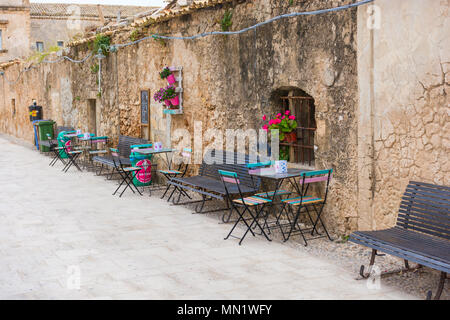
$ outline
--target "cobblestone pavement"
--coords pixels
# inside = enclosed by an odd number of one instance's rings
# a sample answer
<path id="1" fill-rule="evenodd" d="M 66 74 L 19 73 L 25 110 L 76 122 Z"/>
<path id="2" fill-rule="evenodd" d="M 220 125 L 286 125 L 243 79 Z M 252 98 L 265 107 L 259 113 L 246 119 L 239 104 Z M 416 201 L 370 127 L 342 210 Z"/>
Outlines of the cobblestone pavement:
<path id="1" fill-rule="evenodd" d="M 139 196 L 127 191 L 122 198 L 110 195 L 117 184 L 88 172 L 79 173 L 74 168 L 64 175 L 61 164 L 49 168 L 49 159 L 29 147 L 18 145 L 0 136 L 0 299 L 412 299 L 417 298 L 381 283 L 381 288 L 370 288 L 365 281 L 354 281 L 355 275 L 335 262 L 315 256 L 305 250 L 297 250 L 278 241 L 269 242 L 261 237 L 248 237 L 240 247 L 236 240 L 223 240 L 231 225 L 219 224 L 217 216 L 192 214 L 192 210 L 182 206 L 172 206 L 155 196 Z"/>

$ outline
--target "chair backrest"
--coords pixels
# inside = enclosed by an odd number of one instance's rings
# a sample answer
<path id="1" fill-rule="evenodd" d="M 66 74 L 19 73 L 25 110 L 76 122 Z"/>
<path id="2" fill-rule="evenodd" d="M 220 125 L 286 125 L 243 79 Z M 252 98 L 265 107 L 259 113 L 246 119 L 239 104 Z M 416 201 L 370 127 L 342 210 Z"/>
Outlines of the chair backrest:
<path id="1" fill-rule="evenodd" d="M 119 150 L 115 148 L 110 148 L 111 154 L 115 168 L 117 169 L 122 168 L 122 163 L 121 163 Z"/>
<path id="2" fill-rule="evenodd" d="M 243 196 L 242 192 L 240 188 L 240 183 L 241 183 L 236 172 L 229 171 L 223 170 L 218 170 L 218 172 L 219 176 L 223 183 L 228 197 L 229 197 L 229 191 L 228 187 L 230 184 L 238 186 L 238 190 L 241 198 L 243 198 Z"/>
<path id="3" fill-rule="evenodd" d="M 258 190 L 261 182 L 259 178 L 253 178 L 249 175 L 247 164 L 251 163 L 249 155 L 233 152 L 224 151 L 215 149 L 207 151 L 203 160 L 203 162 L 200 168 L 200 175 L 212 178 L 218 180 L 222 180 L 218 170 L 233 172 L 237 174 L 240 184 L 251 187 Z"/>
<path id="4" fill-rule="evenodd" d="M 318 170 L 303 172 L 300 176 L 299 182 L 299 186 L 301 186 L 301 198 L 308 193 L 309 188 L 311 184 L 321 182 L 326 182 L 324 188 L 323 203 L 326 203 L 329 188 L 329 184 L 332 176 L 333 169 L 326 169 L 322 170 Z"/>
<path id="5" fill-rule="evenodd" d="M 300 185 L 304 185 L 318 182 L 327 181 L 328 184 L 332 177 L 332 169 L 324 169 L 326 170 L 311 171 L 302 173 L 301 176 L 299 183 Z"/>
<path id="6" fill-rule="evenodd" d="M 439 237 L 450 240 L 450 187 L 439 185 L 410 181 L 401 200 L 397 222 L 397 226 L 405 229 L 409 229 L 430 235 Z"/>
<path id="7" fill-rule="evenodd" d="M 121 135 L 119 136 L 118 147 L 117 145 L 118 152 L 121 157 L 127 158 L 130 156 L 131 152 L 131 146 L 133 145 L 148 144 L 148 141 L 144 139 L 129 136 L 125 136 Z"/>

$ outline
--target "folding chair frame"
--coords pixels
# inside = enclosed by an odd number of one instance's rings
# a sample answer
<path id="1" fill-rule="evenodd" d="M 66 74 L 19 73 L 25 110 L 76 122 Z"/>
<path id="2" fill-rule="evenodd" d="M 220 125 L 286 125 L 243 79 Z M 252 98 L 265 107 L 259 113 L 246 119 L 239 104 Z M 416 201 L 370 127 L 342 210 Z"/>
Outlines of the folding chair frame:
<path id="1" fill-rule="evenodd" d="M 288 241 L 291 235 L 292 235 L 296 232 L 300 233 L 307 247 L 307 240 L 311 240 L 326 237 L 331 241 L 332 240 L 321 217 L 325 206 L 328 194 L 329 186 L 332 174 L 332 169 L 326 169 L 328 170 L 313 171 L 302 173 L 300 180 L 301 188 L 294 179 L 294 185 L 299 195 L 300 202 L 294 206 L 283 201 L 283 206 L 277 218 L 277 222 L 283 236 L 284 242 Z M 326 181 L 325 193 L 323 199 L 320 203 L 309 203 L 303 201 L 308 191 L 310 183 Z M 312 225 L 312 228 L 301 228 L 299 221 L 300 214 L 306 212 Z M 279 223 L 283 212 L 286 212 L 286 216 L 288 220 L 288 223 L 283 225 Z M 315 231 L 319 236 L 307 239 L 306 238 L 304 232 L 311 230 L 311 236 L 314 236 Z M 317 231 L 317 228 L 319 221 L 326 235 L 323 235 Z M 312 208 L 316 214 L 316 218 L 314 221 L 309 208 Z M 286 237 L 286 234 L 283 229 L 284 226 L 288 226 L 289 230 Z M 298 207 L 295 213 L 293 207 Z M 293 220 L 289 217 L 293 215 Z"/>
<path id="2" fill-rule="evenodd" d="M 239 216 L 235 222 L 232 228 L 228 234 L 224 239 L 225 240 L 229 239 L 230 236 L 236 238 L 238 237 L 232 236 L 233 232 L 240 221 L 243 221 L 247 228 L 247 229 L 241 238 L 240 237 L 239 245 L 241 245 L 249 231 L 254 237 L 255 235 L 252 229 L 253 226 L 258 227 L 267 240 L 271 242 L 271 240 L 266 233 L 263 228 L 258 221 L 259 217 L 264 208 L 266 203 L 256 204 L 252 207 L 256 210 L 253 212 L 248 204 L 246 203 L 245 198 L 241 190 L 239 181 L 237 173 L 227 171 L 219 170 L 219 175 L 225 188 L 226 194 L 227 203 L 231 204 L 230 213 L 235 209 Z M 240 199 L 242 200 L 242 204 L 238 204 L 232 199 L 227 186 L 227 182 L 228 183 L 236 184 L 239 192 Z M 243 215 L 247 212 L 250 214 L 251 218 L 249 219 L 245 219 Z M 239 207 L 243 208 L 242 211 L 237 208 Z M 251 220 L 250 224 L 246 221 Z M 270 202 L 272 200 L 264 199 Z"/>
<path id="3" fill-rule="evenodd" d="M 141 170 L 141 168 L 137 168 L 134 170 L 125 170 L 124 166 L 121 162 L 119 155 L 117 153 L 116 149 L 111 148 L 111 154 L 113 158 L 115 169 L 120 176 L 121 176 L 122 180 L 112 195 L 115 195 L 125 182 L 127 184 L 120 194 L 119 197 L 121 197 L 127 188 L 130 188 L 133 193 L 136 193 L 135 190 L 142 196 L 142 194 L 136 186 L 134 185 L 133 180 L 137 172 Z"/>

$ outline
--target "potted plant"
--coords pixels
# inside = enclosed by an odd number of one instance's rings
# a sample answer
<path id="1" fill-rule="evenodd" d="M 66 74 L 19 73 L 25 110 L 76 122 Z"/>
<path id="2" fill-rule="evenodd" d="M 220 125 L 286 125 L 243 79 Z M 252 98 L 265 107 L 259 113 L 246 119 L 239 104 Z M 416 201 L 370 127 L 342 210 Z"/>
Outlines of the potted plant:
<path id="1" fill-rule="evenodd" d="M 170 101 L 170 104 L 173 106 L 178 106 L 179 104 L 179 97 L 177 93 L 176 92 L 176 87 L 173 85 L 168 85 L 164 90 L 164 92 L 162 98 L 165 101 Z"/>
<path id="2" fill-rule="evenodd" d="M 168 106 L 178 106 L 179 104 L 179 97 L 177 93 L 176 94 L 176 89 L 174 85 L 170 85 L 164 88 L 160 88 L 154 95 L 154 100 L 158 102 L 163 102 Z"/>
<path id="3" fill-rule="evenodd" d="M 160 88 L 154 95 L 153 97 L 156 102 L 162 103 L 164 100 L 163 101 L 164 88 Z"/>
<path id="4" fill-rule="evenodd" d="M 167 67 L 165 67 L 160 74 L 161 79 L 167 79 L 167 80 L 169 84 L 173 84 L 177 81 L 176 80 L 171 70 Z"/>
<path id="5" fill-rule="evenodd" d="M 290 115 L 290 111 L 288 109 L 284 115 L 278 113 L 274 119 L 270 119 L 267 124 L 262 127 L 265 131 L 279 129 L 279 137 L 280 141 L 284 141 L 289 143 L 293 143 L 297 141 L 296 130 L 298 125 L 296 119 L 295 115 Z M 263 121 L 267 121 L 267 117 L 265 114 L 263 117 Z"/>

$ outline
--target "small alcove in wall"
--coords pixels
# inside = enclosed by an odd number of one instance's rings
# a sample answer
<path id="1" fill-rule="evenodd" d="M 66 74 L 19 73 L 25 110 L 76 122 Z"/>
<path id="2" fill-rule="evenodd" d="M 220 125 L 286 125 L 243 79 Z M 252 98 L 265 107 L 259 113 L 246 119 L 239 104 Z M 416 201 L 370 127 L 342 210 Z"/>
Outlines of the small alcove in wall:
<path id="1" fill-rule="evenodd" d="M 314 98 L 298 87 L 289 87 L 281 87 L 272 91 L 270 101 L 275 111 L 280 112 L 284 114 L 286 110 L 289 110 L 291 115 L 295 115 L 298 125 L 296 132 L 296 141 L 292 142 L 288 142 L 284 141 L 280 142 L 280 155 L 287 154 L 291 163 L 305 164 L 309 166 L 314 166 L 315 157 L 314 152 L 314 140 L 317 127 L 315 117 L 315 109 Z"/>

